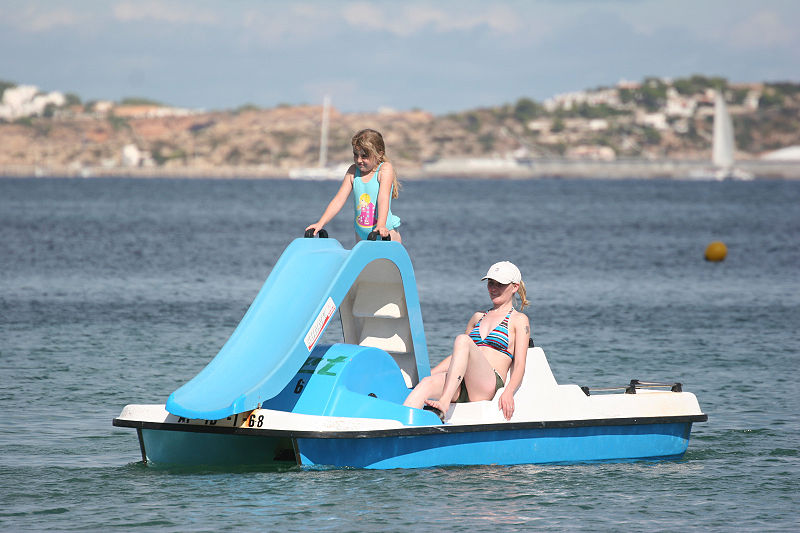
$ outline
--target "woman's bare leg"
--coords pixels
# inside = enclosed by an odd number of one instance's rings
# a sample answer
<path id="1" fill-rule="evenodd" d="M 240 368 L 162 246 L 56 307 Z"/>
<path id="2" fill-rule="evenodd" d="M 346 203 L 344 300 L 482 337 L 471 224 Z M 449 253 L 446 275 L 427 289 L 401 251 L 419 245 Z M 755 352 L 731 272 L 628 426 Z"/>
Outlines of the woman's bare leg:
<path id="1" fill-rule="evenodd" d="M 445 372 L 431 374 L 430 376 L 423 378 L 407 397 L 403 405 L 420 409 L 424 406 L 425 400 L 432 398 L 437 398 L 441 396 L 445 381 Z"/>
<path id="2" fill-rule="evenodd" d="M 454 344 L 453 352 L 441 395 L 439 400 L 426 400 L 425 403 L 446 413 L 462 381 L 466 380 L 468 390 L 472 390 L 476 400 L 487 394 L 490 388 L 494 389 L 494 372 L 491 366 L 479 349 L 468 335 L 463 334 L 456 337 Z"/>

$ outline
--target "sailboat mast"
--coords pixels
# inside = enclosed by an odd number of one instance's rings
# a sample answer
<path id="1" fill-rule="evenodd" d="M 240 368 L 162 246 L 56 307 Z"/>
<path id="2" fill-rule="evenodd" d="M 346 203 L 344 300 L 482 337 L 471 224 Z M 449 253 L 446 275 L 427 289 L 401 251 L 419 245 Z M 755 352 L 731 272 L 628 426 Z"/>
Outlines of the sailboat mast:
<path id="1" fill-rule="evenodd" d="M 323 101 L 323 109 L 321 131 L 319 162 L 319 167 L 323 168 L 327 166 L 327 154 L 328 132 L 329 123 L 330 103 L 330 97 L 326 95 Z"/>

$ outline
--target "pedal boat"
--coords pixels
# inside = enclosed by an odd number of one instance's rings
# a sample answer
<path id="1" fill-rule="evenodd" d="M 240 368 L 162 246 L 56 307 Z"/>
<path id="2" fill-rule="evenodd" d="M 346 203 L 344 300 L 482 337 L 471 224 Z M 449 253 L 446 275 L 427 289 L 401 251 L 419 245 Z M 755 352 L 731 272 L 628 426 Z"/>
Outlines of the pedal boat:
<path id="1" fill-rule="evenodd" d="M 136 430 L 144 463 L 154 465 L 350 467 L 380 469 L 464 465 L 569 463 L 680 459 L 687 450 L 692 424 L 707 421 L 694 394 L 682 390 L 682 384 L 636 381 L 614 388 L 594 389 L 556 382 L 542 347 L 529 347 L 525 376 L 515 395 L 515 413 L 506 421 L 498 407 L 499 390 L 493 400 L 453 404 L 441 420 L 435 412 L 402 406 L 410 390 L 430 369 L 413 271 L 406 250 L 397 242 L 365 241 L 346 251 L 335 239 L 296 239 L 284 252 L 236 330 L 208 366 L 159 405 L 126 405 L 112 425 Z M 316 343 L 338 312 L 345 342 L 327 345 Z M 286 299 L 298 282 L 308 285 L 307 297 L 286 308 Z"/>

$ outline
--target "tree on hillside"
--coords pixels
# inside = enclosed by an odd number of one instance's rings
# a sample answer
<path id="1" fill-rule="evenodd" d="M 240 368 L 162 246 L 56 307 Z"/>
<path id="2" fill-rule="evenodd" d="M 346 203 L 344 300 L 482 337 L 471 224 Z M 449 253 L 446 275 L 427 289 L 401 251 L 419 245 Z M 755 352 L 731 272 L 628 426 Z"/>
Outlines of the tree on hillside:
<path id="1" fill-rule="evenodd" d="M 16 87 L 16 84 L 9 82 L 1 80 L 0 81 L 0 101 L 2 101 L 3 95 L 6 89 Z"/>
<path id="2" fill-rule="evenodd" d="M 666 94 L 668 86 L 663 80 L 655 77 L 647 77 L 640 87 L 635 89 L 619 89 L 619 95 L 620 99 L 623 104 L 633 103 L 639 106 L 645 107 L 648 111 L 652 112 L 661 108 L 666 101 Z"/>
<path id="3" fill-rule="evenodd" d="M 668 86 L 663 80 L 654 77 L 646 78 L 639 91 L 639 103 L 645 106 L 647 110 L 652 112 L 661 108 L 666 103 L 666 93 Z"/>
<path id="4" fill-rule="evenodd" d="M 153 100 L 141 97 L 126 97 L 121 100 L 119 104 L 123 106 L 139 106 L 144 105 L 153 106 L 164 107 L 163 103 Z"/>
<path id="5" fill-rule="evenodd" d="M 681 94 L 688 96 L 704 92 L 707 89 L 712 88 L 718 90 L 725 90 L 728 85 L 727 79 L 720 77 L 708 77 L 700 75 L 693 75 L 688 78 L 680 78 L 673 81 L 673 85 L 677 91 Z"/>
<path id="6" fill-rule="evenodd" d="M 542 106 L 529 98 L 521 98 L 516 103 L 514 107 L 513 115 L 516 120 L 521 123 L 524 124 L 537 117 L 542 115 L 544 111 Z"/>

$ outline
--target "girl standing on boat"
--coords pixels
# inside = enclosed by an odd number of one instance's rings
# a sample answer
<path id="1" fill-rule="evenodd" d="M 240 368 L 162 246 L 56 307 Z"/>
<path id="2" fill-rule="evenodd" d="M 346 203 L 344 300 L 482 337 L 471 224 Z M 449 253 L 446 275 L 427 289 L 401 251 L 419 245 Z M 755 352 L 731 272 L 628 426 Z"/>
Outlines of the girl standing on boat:
<path id="1" fill-rule="evenodd" d="M 391 162 L 386 158 L 384 140 L 380 133 L 371 129 L 364 129 L 353 135 L 352 142 L 354 163 L 347 171 L 338 192 L 330 202 L 318 221 L 308 226 L 306 230 L 313 229 L 315 234 L 339 213 L 352 192 L 355 212 L 354 221 L 357 242 L 366 239 L 371 232 L 376 231 L 383 237 L 390 236 L 391 240 L 401 242 L 401 237 L 397 229 L 400 224 L 400 218 L 391 213 L 391 198 L 397 198 L 400 186 Z"/>
<path id="2" fill-rule="evenodd" d="M 469 321 L 464 334 L 458 335 L 454 341 L 453 352 L 433 369 L 431 375 L 422 379 L 405 400 L 404 405 L 421 409 L 425 405 L 439 412 L 441 418 L 446 415 L 451 403 L 491 400 L 499 389 L 505 387 L 497 405 L 507 420 L 514 414 L 514 394 L 520 385 L 524 374 L 530 331 L 529 319 L 525 314 L 514 309 L 513 300 L 515 294 L 519 297 L 521 310 L 528 305 L 525 288 L 519 269 L 512 263 L 504 261 L 492 265 L 483 280 L 488 280 L 487 287 L 493 305 L 487 312 L 476 312 Z M 510 369 L 510 378 L 505 382 Z"/>

